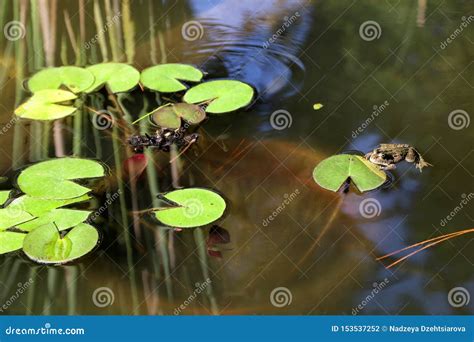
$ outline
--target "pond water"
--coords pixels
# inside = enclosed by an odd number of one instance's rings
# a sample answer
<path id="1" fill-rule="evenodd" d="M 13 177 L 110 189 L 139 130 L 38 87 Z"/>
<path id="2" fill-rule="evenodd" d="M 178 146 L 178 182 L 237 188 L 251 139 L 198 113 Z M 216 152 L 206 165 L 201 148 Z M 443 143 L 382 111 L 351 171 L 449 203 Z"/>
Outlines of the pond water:
<path id="1" fill-rule="evenodd" d="M 104 52 L 93 37 L 103 28 L 108 60 L 129 61 L 139 70 L 158 63 L 191 63 L 208 72 L 208 78 L 233 78 L 252 84 L 259 95 L 249 109 L 208 119 L 199 130 L 199 142 L 182 156 L 180 169 L 171 171 L 167 152 L 149 152 L 149 170 L 135 183 L 118 181 L 117 169 L 132 152 L 126 145 L 127 132 L 121 127 L 98 131 L 91 126 L 91 114 L 81 116 L 82 135 L 78 137 L 69 118 L 61 124 L 67 153 L 100 160 L 110 168 L 106 184 L 97 184 L 93 208 L 101 206 L 107 196 L 122 191 L 96 223 L 103 241 L 90 255 L 65 266 L 38 266 L 18 252 L 0 256 L 0 303 L 9 303 L 3 314 L 359 314 L 474 314 L 474 299 L 460 307 L 450 304 L 448 293 L 457 286 L 474 295 L 472 235 L 467 234 L 428 249 L 389 269 L 377 257 L 423 240 L 473 227 L 472 202 L 458 210 L 463 200 L 471 198 L 474 170 L 472 125 L 467 124 L 473 112 L 473 65 L 472 3 L 465 1 L 394 2 L 308 1 L 113 1 L 60 2 L 57 9 L 56 44 L 44 54 L 38 28 L 31 20 L 38 8 L 5 5 L 3 23 L 23 19 L 26 25 L 25 37 L 14 40 L 2 39 L 0 55 L 2 175 L 12 179 L 23 165 L 55 156 L 50 127 L 12 121 L 13 108 L 28 95 L 21 87 L 24 79 L 47 62 L 57 65 L 76 63 L 63 13 L 66 9 L 77 38 L 82 25 L 89 48 L 82 49 L 91 64 L 104 60 Z M 392 182 L 381 189 L 361 194 L 352 189 L 345 195 L 320 189 L 312 180 L 312 170 L 323 158 L 345 151 L 369 152 L 380 143 L 405 143 L 415 146 L 433 166 L 420 173 L 412 164 L 400 163 L 391 173 Z M 230 204 L 225 217 L 214 226 L 178 232 L 161 226 L 141 211 L 154 207 L 156 192 L 170 191 L 175 186 L 213 187 L 224 195 Z M 146 112 L 154 99 L 136 91 L 125 101 L 133 117 Z M 112 16 L 118 12 L 118 22 L 106 17 L 106 3 Z M 94 22 L 94 13 L 102 17 L 102 26 Z M 320 110 L 313 110 L 314 103 L 324 104 Z M 20 286 L 23 292 L 12 301 Z M 109 40 L 114 33 L 121 39 Z M 114 153 L 114 140 L 120 153 Z"/>

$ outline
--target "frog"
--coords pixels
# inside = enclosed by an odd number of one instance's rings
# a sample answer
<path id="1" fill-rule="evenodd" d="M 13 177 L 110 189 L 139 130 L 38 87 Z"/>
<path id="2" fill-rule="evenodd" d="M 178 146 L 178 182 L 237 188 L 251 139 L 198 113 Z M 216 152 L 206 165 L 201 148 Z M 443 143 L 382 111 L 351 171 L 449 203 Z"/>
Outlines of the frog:
<path id="1" fill-rule="evenodd" d="M 414 163 L 416 168 L 421 172 L 424 167 L 432 166 L 432 164 L 426 162 L 416 148 L 407 144 L 380 144 L 377 148 L 365 155 L 365 158 L 377 166 L 382 170 L 392 170 L 396 168 L 396 164 L 402 161 L 405 161 L 410 163 Z"/>

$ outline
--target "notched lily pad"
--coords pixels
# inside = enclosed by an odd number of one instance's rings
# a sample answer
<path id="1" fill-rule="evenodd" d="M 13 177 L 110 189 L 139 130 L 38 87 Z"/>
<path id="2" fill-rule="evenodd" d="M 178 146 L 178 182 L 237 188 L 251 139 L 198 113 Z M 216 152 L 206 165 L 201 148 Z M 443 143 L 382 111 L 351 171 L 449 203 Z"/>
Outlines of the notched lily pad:
<path id="1" fill-rule="evenodd" d="M 0 191 L 0 205 L 4 205 L 5 203 L 9 198 L 11 191 L 12 190 L 4 190 Z"/>
<path id="2" fill-rule="evenodd" d="M 313 172 L 313 177 L 316 183 L 326 189 L 333 191 L 338 191 L 343 183 L 349 178 L 361 192 L 372 190 L 382 185 L 386 179 L 386 174 L 364 158 L 356 155 L 341 154 L 330 157 L 324 160 L 317 165 Z"/>
<path id="3" fill-rule="evenodd" d="M 47 121 L 59 119 L 65 117 L 74 113 L 78 109 L 70 105 L 60 104 L 62 103 L 74 100 L 78 97 L 74 93 L 67 91 L 58 89 L 54 90 L 50 89 L 40 90 L 34 93 L 32 97 L 31 97 L 17 108 L 14 113 L 19 117 L 27 119 Z"/>
<path id="4" fill-rule="evenodd" d="M 85 255 L 91 251 L 97 245 L 99 238 L 98 231 L 93 227 L 84 223 L 79 224 L 69 231 L 65 236 L 61 237 L 53 223 L 51 223 L 37 228 L 26 235 L 23 245 L 23 249 L 26 255 L 34 261 L 47 264 L 61 264 L 69 262 Z"/>
<path id="5" fill-rule="evenodd" d="M 45 199 L 69 199 L 81 196 L 91 191 L 91 189 L 78 184 L 72 181 L 77 179 L 94 178 L 104 176 L 105 170 L 101 164 L 92 160 L 76 158 L 59 158 L 38 163 L 27 168 L 21 172 L 17 180 L 18 187 L 26 194 L 33 197 L 37 197 Z"/>
<path id="6" fill-rule="evenodd" d="M 23 195 L 13 200 L 8 206 L 8 208 L 17 208 L 25 211 L 29 213 L 34 216 L 41 216 L 51 211 L 52 210 L 72 204 L 86 201 L 92 198 L 86 194 L 81 196 L 69 199 L 46 199 L 42 198 L 32 197 L 28 195 Z"/>
<path id="7" fill-rule="evenodd" d="M 89 93 L 96 91 L 105 85 L 113 93 L 127 92 L 139 84 L 140 77 L 140 73 L 133 67 L 127 64 L 121 63 L 102 63 L 87 67 L 86 70 L 92 73 L 95 78 L 94 83 L 85 91 Z"/>
<path id="8" fill-rule="evenodd" d="M 20 208 L 12 208 L 8 207 L 0 209 L 0 231 L 13 227 L 30 220 L 34 219 L 34 216 L 25 211 Z"/>
<path id="9" fill-rule="evenodd" d="M 57 67 L 45 69 L 37 73 L 30 78 L 28 82 L 28 87 L 30 91 L 34 93 L 41 90 L 50 89 L 58 89 L 64 85 L 69 90 L 74 93 L 79 93 L 84 91 L 90 87 L 94 82 L 94 75 L 89 71 L 83 68 L 72 66 L 63 66 L 61 67 Z"/>
<path id="10" fill-rule="evenodd" d="M 207 225 L 219 219 L 224 213 L 226 206 L 225 200 L 217 193 L 211 190 L 200 188 L 186 188 L 172 191 L 163 195 L 162 199 L 172 206 L 164 207 L 154 212 L 157 219 L 162 223 L 168 226 L 180 228 L 192 228 Z"/>
<path id="11" fill-rule="evenodd" d="M 216 114 L 234 111 L 250 104 L 253 98 L 254 92 L 253 88 L 242 82 L 234 80 L 217 80 L 200 84 L 188 90 L 182 99 L 188 103 L 200 103 L 208 101 L 210 102 L 206 109 L 206 112 Z"/>
<path id="12" fill-rule="evenodd" d="M 198 82 L 202 80 L 203 74 L 200 70 L 190 65 L 174 63 L 169 64 L 164 64 L 153 66 L 142 71 L 140 80 L 143 85 L 144 86 L 149 89 L 164 93 L 169 93 L 181 91 L 187 89 L 186 85 L 180 81 Z"/>
<path id="13" fill-rule="evenodd" d="M 182 120 L 183 119 L 190 124 L 198 124 L 203 121 L 206 117 L 205 112 L 200 106 L 186 103 L 179 103 L 166 106 L 164 106 L 157 110 L 152 116 L 152 122 L 161 127 L 173 129 L 181 128 Z"/>
<path id="14" fill-rule="evenodd" d="M 17 225 L 17 228 L 23 231 L 29 232 L 46 224 L 52 223 L 54 222 L 60 231 L 68 229 L 73 227 L 85 221 L 91 213 L 91 211 L 80 210 L 72 209 L 54 209 L 49 212 L 39 217 L 27 222 Z"/>
<path id="15" fill-rule="evenodd" d="M 0 254 L 3 254 L 11 252 L 17 250 L 21 249 L 23 245 L 24 239 L 26 236 L 26 234 L 22 233 L 6 231 L 1 231 L 0 234 Z"/>

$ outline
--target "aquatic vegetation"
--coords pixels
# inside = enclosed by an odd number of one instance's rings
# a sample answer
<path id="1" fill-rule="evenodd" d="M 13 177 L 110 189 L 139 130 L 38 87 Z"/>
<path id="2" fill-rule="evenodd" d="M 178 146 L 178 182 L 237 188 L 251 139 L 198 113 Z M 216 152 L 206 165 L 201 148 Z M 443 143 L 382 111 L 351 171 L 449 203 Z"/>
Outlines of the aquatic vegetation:
<path id="1" fill-rule="evenodd" d="M 186 188 L 169 192 L 159 196 L 168 206 L 158 208 L 154 213 L 156 218 L 165 225 L 177 228 L 192 228 L 200 226 L 204 226 L 212 223 L 219 219 L 224 213 L 226 206 L 226 202 L 219 194 L 214 191 L 202 188 Z"/>
<path id="2" fill-rule="evenodd" d="M 171 64 L 167 64 L 157 65 L 146 69 L 142 71 L 140 80 L 144 87 L 156 91 L 163 93 L 171 93 L 186 90 L 187 86 L 179 81 L 197 82 L 201 81 L 203 74 L 200 70 L 190 65 L 169 63 Z"/>
<path id="3" fill-rule="evenodd" d="M 161 127 L 173 129 L 177 129 L 181 127 L 183 123 L 183 120 L 189 124 L 196 125 L 202 122 L 206 118 L 206 114 L 204 110 L 199 106 L 191 104 L 183 103 L 176 103 L 168 106 L 164 106 L 155 111 L 152 116 L 152 122 Z"/>
<path id="4" fill-rule="evenodd" d="M 62 103 L 74 100 L 78 97 L 74 93 L 59 89 L 55 90 L 51 89 L 45 89 L 43 90 L 39 90 L 32 95 L 28 100 L 15 109 L 15 113 L 18 117 L 26 119 L 35 120 L 46 121 L 59 119 L 73 114 L 78 109 L 70 105 L 66 105 Z"/>
<path id="5" fill-rule="evenodd" d="M 60 67 L 48 68 L 40 71 L 31 77 L 28 81 L 28 89 L 34 93 L 41 90 L 50 89 L 58 89 L 62 86 L 66 87 L 66 89 L 74 93 L 80 93 L 91 87 L 95 79 L 94 75 L 86 69 L 73 66 L 64 66 Z"/>
<path id="6" fill-rule="evenodd" d="M 100 89 L 101 87 L 106 86 L 110 92 L 115 93 L 125 92 L 129 91 L 138 85 L 140 77 L 140 73 L 133 67 L 127 64 L 121 63 L 102 63 L 87 67 L 86 70 L 92 73 L 95 78 L 93 84 L 85 91 L 88 93 L 94 92 Z"/>
<path id="7" fill-rule="evenodd" d="M 327 158 L 317 165 L 313 172 L 313 178 L 317 184 L 326 189 L 333 191 L 338 191 L 341 187 L 348 179 L 362 192 L 372 190 L 382 185 L 386 179 L 386 174 L 364 158 L 357 155 L 341 154 Z"/>
<path id="8" fill-rule="evenodd" d="M 22 248 L 24 240 L 26 234 L 16 232 L 6 231 L 1 231 L 0 234 L 0 254 L 3 254 L 11 252 Z"/>

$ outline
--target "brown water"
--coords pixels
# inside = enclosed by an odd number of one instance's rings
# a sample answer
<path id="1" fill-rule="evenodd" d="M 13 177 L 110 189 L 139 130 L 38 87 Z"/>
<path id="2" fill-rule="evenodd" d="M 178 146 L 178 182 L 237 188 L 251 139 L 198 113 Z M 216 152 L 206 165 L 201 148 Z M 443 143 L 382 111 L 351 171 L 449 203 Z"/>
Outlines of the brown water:
<path id="1" fill-rule="evenodd" d="M 209 78 L 228 77 L 251 83 L 259 94 L 251 109 L 209 119 L 200 130 L 201 137 L 198 146 L 184 155 L 179 180 L 181 186 L 211 187 L 223 193 L 230 203 L 226 217 L 217 223 L 222 230 L 203 228 L 178 232 L 161 227 L 147 216 L 133 212 L 153 207 L 153 185 L 156 181 L 160 192 L 173 189 L 167 153 L 154 153 L 154 164 L 135 186 L 125 182 L 122 197 L 125 213 L 116 199 L 96 225 L 104 237 L 98 249 L 72 265 L 51 267 L 34 264 L 18 252 L 0 256 L 0 303 L 8 303 L 5 314 L 190 314 L 354 314 L 474 314 L 473 300 L 457 309 L 448 302 L 448 292 L 458 286 L 474 294 L 472 237 L 468 234 L 436 246 L 389 270 L 376 257 L 428 238 L 473 227 L 472 203 L 468 202 L 446 224 L 442 220 L 473 192 L 473 124 L 450 122 L 449 115 L 468 120 L 473 112 L 473 63 L 472 4 L 466 1 L 429 1 L 426 8 L 414 2 L 383 2 L 321 1 L 230 1 L 129 2 L 110 1 L 112 14 L 120 11 L 118 53 L 115 57 L 108 30 L 105 34 L 108 59 L 128 60 L 139 69 L 161 62 L 194 63 L 210 73 Z M 55 155 L 51 135 L 34 142 L 42 128 L 26 123 L 9 124 L 15 104 L 28 95 L 21 88 L 22 81 L 45 63 L 43 45 L 36 46 L 31 7 L 25 10 L 19 4 L 6 6 L 2 25 L 18 17 L 26 22 L 26 37 L 12 41 L 1 39 L 1 121 L 5 128 L 0 138 L 3 176 L 13 177 L 20 166 Z M 362 195 L 351 189 L 347 195 L 330 193 L 318 187 L 311 178 L 313 167 L 326 156 L 349 150 L 368 152 L 380 143 L 407 143 L 415 146 L 433 166 L 420 173 L 410 164 L 398 164 L 391 185 Z M 56 44 L 53 53 L 55 65 L 76 62 L 63 19 L 63 10 L 67 9 L 77 38 L 82 14 L 87 43 L 97 32 L 92 1 L 85 1 L 84 13 L 78 12 L 78 2 L 61 2 L 58 10 Z M 110 130 L 94 133 L 89 115 L 82 115 L 81 157 L 98 158 L 110 166 L 109 194 L 117 192 L 117 171 Z M 149 109 L 155 99 L 135 91 L 125 102 L 134 116 Z M 73 120 L 65 120 L 63 127 L 67 153 L 72 154 Z M 120 165 L 130 152 L 125 145 L 126 133 L 117 126 Z M 277 130 L 271 126 L 271 114 L 281 109 L 289 121 Z M 104 60 L 98 43 L 84 51 L 90 63 Z M 182 29 L 197 21 L 197 40 L 185 39 Z M 375 37 L 359 32 L 361 24 L 374 20 Z M 105 200 L 104 187 L 98 184 L 96 208 Z M 362 214 L 368 200 L 378 215 Z M 26 289 L 14 300 L 10 299 L 27 281 Z M 208 240 L 221 242 L 210 253 Z M 321 102 L 325 107 L 315 112 L 312 104 Z M 105 6 L 100 2 L 101 15 L 105 24 Z M 60 44 L 63 38 L 67 47 L 61 52 Z M 134 27 L 131 31 L 127 7 Z"/>

